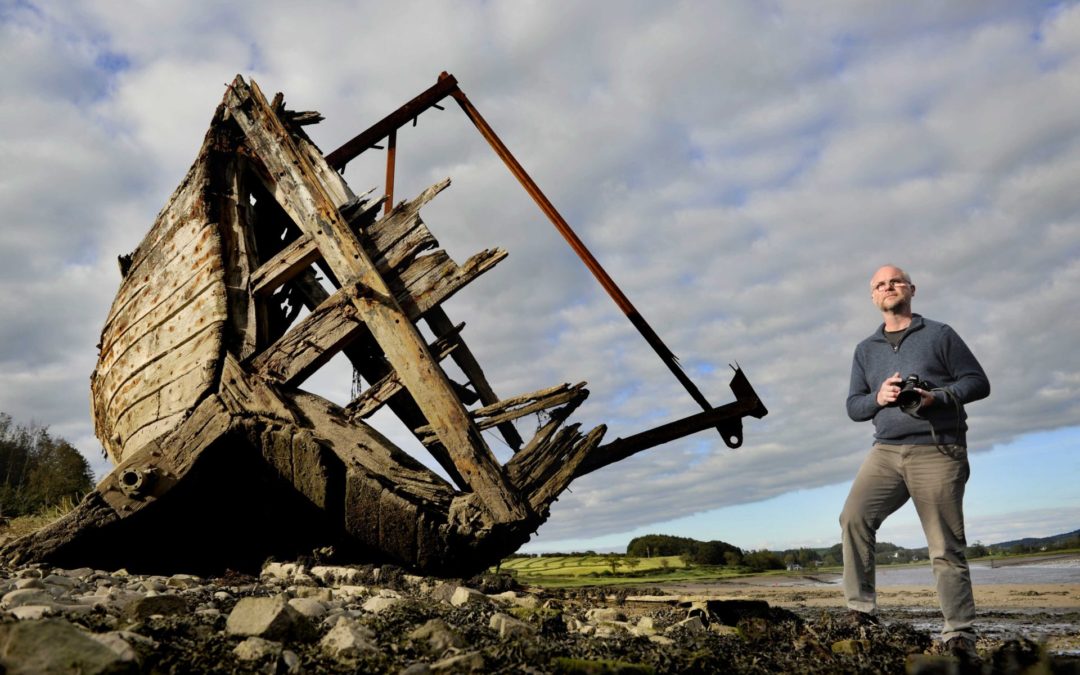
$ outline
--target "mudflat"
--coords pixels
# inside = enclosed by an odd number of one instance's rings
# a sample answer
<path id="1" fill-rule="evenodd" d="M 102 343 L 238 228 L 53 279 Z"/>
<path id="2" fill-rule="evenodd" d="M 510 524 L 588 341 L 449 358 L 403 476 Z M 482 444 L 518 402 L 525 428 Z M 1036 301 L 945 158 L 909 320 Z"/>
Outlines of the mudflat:
<path id="1" fill-rule="evenodd" d="M 703 583 L 684 583 L 660 585 L 667 592 L 682 596 L 697 597 L 765 600 L 771 605 L 789 608 L 793 606 L 842 608 L 845 604 L 842 590 L 835 575 L 783 577 L 768 576 L 748 577 L 732 581 Z M 1080 584 L 992 584 L 973 586 L 976 604 L 981 609 L 1080 609 Z M 878 588 L 878 601 L 881 608 L 900 607 L 938 607 L 936 592 L 934 586 L 904 585 L 900 586 L 882 586 Z"/>

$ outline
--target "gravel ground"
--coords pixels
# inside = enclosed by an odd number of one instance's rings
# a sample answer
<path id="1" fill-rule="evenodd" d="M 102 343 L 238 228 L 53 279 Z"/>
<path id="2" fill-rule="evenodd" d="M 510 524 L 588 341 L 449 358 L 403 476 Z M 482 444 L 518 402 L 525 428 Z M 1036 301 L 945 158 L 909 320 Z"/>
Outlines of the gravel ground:
<path id="1" fill-rule="evenodd" d="M 410 576 L 395 568 L 315 566 L 298 563 L 266 564 L 258 578 L 236 574 L 206 580 L 186 575 L 150 576 L 86 569 L 62 570 L 39 566 L 0 570 L 0 663 L 7 673 L 446 673 L 469 672 L 516 673 L 853 673 L 944 672 L 1021 673 L 1034 666 L 1053 673 L 1080 673 L 1080 657 L 1047 654 L 1037 642 L 1022 637 L 980 640 L 981 663 L 965 663 L 941 655 L 929 632 L 904 619 L 890 616 L 883 625 L 858 626 L 836 607 L 784 609 L 759 599 L 687 599 L 655 589 L 583 589 L 560 591 L 515 588 L 508 577 L 449 580 Z"/>

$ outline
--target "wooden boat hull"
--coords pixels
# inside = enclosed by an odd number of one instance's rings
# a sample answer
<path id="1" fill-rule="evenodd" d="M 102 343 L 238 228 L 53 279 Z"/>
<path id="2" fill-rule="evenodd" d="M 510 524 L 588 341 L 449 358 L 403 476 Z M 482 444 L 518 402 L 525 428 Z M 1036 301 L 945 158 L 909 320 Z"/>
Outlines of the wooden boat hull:
<path id="1" fill-rule="evenodd" d="M 0 559 L 154 572 L 254 571 L 268 557 L 329 556 L 344 562 L 391 563 L 428 574 L 462 576 L 482 571 L 525 543 L 547 517 L 549 508 L 575 477 L 695 431 L 716 427 L 732 448 L 742 443 L 740 417 L 766 413 L 740 370 L 731 383 L 737 402 L 602 446 L 603 425 L 586 432 L 565 421 L 589 394 L 583 384 L 565 384 L 510 398 L 498 398 L 442 303 L 507 256 L 500 248 L 480 251 L 460 265 L 446 255 L 419 216 L 420 208 L 450 184 L 448 179 L 379 216 L 380 201 L 358 198 L 301 129 L 321 116 L 285 110 L 280 94 L 271 102 L 238 75 L 218 107 L 194 164 L 134 253 L 120 258 L 123 280 L 105 323 L 90 391 L 96 432 L 116 468 L 65 518 L 0 550 Z M 301 389 L 305 379 L 343 353 L 366 386 L 344 407 Z M 384 407 L 393 412 L 450 479 L 444 479 L 372 428 L 365 418 Z M 357 138 L 376 140 L 417 114 L 408 104 Z M 496 428 L 515 453 L 504 465 L 496 459 L 481 433 Z M 521 439 L 512 420 L 542 411 L 546 415 L 531 441 Z M 440 364 L 450 357 L 468 381 L 452 382 Z M 442 95 L 452 79 L 440 78 Z"/>

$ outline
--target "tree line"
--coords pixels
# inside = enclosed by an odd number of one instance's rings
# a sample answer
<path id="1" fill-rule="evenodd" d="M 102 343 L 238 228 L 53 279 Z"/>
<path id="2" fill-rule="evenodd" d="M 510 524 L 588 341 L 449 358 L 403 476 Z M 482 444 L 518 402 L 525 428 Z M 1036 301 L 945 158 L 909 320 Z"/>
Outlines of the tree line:
<path id="1" fill-rule="evenodd" d="M 50 434 L 46 427 L 16 424 L 9 414 L 0 412 L 0 517 L 8 518 L 34 514 L 67 502 L 76 502 L 94 488 L 93 477 L 88 461 L 68 441 Z"/>
<path id="2" fill-rule="evenodd" d="M 646 558 L 656 556 L 679 556 L 687 565 L 708 565 L 747 568 L 753 571 L 764 571 L 774 569 L 783 569 L 795 563 L 809 564 L 813 551 L 806 549 L 779 553 L 766 550 L 745 551 L 729 543 L 718 540 L 700 541 L 691 538 L 657 534 L 650 534 L 632 539 L 627 546 L 627 555 Z"/>

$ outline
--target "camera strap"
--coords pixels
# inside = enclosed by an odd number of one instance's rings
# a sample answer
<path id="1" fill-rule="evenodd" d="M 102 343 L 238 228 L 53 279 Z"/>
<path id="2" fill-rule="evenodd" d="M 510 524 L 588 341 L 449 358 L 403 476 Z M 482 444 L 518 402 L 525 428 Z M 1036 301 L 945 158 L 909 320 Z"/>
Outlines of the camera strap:
<path id="1" fill-rule="evenodd" d="M 960 425 L 961 421 L 960 417 L 962 409 L 960 402 L 950 389 L 943 387 L 938 387 L 928 390 L 931 392 L 941 391 L 945 394 L 947 399 L 953 404 L 956 418 L 956 423 L 955 438 L 960 439 Z M 940 451 L 945 451 L 944 445 L 939 440 L 937 436 L 932 422 L 918 414 L 918 408 L 904 412 L 917 419 L 923 419 L 927 421 L 930 431 L 933 443 Z"/>

